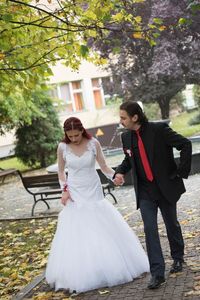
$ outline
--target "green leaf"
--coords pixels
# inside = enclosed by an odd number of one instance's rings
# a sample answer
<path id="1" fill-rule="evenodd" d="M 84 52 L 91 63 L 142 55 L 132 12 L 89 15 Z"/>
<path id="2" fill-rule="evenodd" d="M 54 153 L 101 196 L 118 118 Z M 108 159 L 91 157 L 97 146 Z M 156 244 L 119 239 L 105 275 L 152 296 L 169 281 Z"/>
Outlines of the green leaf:
<path id="1" fill-rule="evenodd" d="M 0 17 L 2 18 L 2 19 L 7 22 L 11 21 L 13 19 L 11 14 L 6 14 Z"/>
<path id="2" fill-rule="evenodd" d="M 156 45 L 156 44 L 155 40 L 152 40 L 152 38 L 149 42 L 152 47 Z"/>
<path id="3" fill-rule="evenodd" d="M 187 23 L 187 19 L 185 18 L 180 18 L 178 22 L 178 24 L 183 25 Z"/>
<path id="4" fill-rule="evenodd" d="M 158 38 L 160 35 L 160 33 L 156 32 L 157 33 L 153 33 L 153 37 L 156 38 Z"/>
<path id="5" fill-rule="evenodd" d="M 159 18 L 154 18 L 153 21 L 154 23 L 159 25 L 163 24 L 163 20 Z"/>
<path id="6" fill-rule="evenodd" d="M 113 49 L 113 53 L 116 54 L 120 53 L 121 48 L 119 47 L 114 47 Z"/>
<path id="7" fill-rule="evenodd" d="M 137 16 L 135 17 L 134 18 L 134 19 L 137 23 L 141 23 L 142 19 L 141 16 Z"/>
<path id="8" fill-rule="evenodd" d="M 193 12 L 198 12 L 196 11 L 200 10 L 200 4 L 198 3 L 191 3 L 189 7 L 191 8 Z"/>
<path id="9" fill-rule="evenodd" d="M 80 48 L 80 50 L 82 57 L 86 57 L 89 52 L 89 48 L 87 46 L 83 45 L 81 45 Z"/>

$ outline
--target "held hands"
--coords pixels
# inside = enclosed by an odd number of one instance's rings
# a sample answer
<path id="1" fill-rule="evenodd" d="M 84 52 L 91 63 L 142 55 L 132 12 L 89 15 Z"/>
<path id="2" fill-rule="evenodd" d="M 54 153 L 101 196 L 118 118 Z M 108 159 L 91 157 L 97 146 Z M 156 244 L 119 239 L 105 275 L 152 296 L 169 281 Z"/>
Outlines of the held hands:
<path id="1" fill-rule="evenodd" d="M 124 182 L 124 175 L 119 173 L 118 172 L 115 176 L 114 180 L 113 181 L 116 186 L 120 186 L 124 184 L 125 180 Z"/>

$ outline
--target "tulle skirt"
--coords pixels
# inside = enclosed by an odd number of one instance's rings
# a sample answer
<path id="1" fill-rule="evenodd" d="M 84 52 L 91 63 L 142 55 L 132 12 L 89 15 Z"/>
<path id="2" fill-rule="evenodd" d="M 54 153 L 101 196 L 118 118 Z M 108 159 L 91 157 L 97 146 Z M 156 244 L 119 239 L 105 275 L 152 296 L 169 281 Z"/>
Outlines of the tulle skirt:
<path id="1" fill-rule="evenodd" d="M 90 203 L 83 205 L 78 205 L 74 202 L 69 202 L 59 214 L 57 229 L 52 244 L 46 270 L 46 280 L 55 290 L 62 289 L 67 289 L 70 291 L 82 292 L 98 288 L 108 287 L 129 282 L 140 275 L 145 272 L 149 272 L 149 265 L 147 257 L 137 237 L 114 206 L 105 199 Z"/>

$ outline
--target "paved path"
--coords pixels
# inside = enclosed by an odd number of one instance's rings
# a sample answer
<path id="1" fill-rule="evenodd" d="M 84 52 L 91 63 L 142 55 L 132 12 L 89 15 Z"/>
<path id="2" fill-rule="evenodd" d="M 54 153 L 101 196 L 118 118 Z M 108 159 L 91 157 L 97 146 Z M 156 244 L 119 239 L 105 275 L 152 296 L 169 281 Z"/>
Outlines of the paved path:
<path id="1" fill-rule="evenodd" d="M 185 182 L 187 190 L 178 203 L 178 210 L 179 220 L 181 224 L 185 241 L 185 261 L 184 270 L 176 276 L 169 275 L 169 269 L 172 262 L 171 261 L 165 229 L 160 214 L 159 217 L 159 228 L 162 246 L 166 263 L 166 276 L 167 282 L 157 290 L 152 291 L 145 288 L 149 280 L 149 274 L 137 279 L 130 283 L 107 289 L 96 290 L 75 296 L 75 299 L 87 300 L 112 299 L 121 300 L 123 299 L 138 300 L 142 299 L 147 300 L 195 300 L 200 299 L 200 237 L 199 233 L 200 223 L 200 173 L 189 177 Z M 32 205 L 32 197 L 24 189 L 18 177 L 13 179 L 0 186 L 0 219 L 13 218 L 21 218 L 30 217 L 30 213 Z M 134 192 L 132 187 L 117 188 L 114 192 L 119 202 L 116 206 L 139 237 L 145 248 L 142 220 L 141 222 L 140 212 L 135 210 Z M 44 206 L 38 207 L 36 212 L 36 216 L 42 216 L 52 214 L 57 214 L 61 207 L 57 200 L 51 202 L 51 209 L 49 213 Z M 47 284 L 43 281 L 39 287 L 30 293 L 25 299 L 33 299 L 38 292 L 48 291 Z M 64 297 L 59 297 L 55 295 L 47 299 L 64 299 Z"/>

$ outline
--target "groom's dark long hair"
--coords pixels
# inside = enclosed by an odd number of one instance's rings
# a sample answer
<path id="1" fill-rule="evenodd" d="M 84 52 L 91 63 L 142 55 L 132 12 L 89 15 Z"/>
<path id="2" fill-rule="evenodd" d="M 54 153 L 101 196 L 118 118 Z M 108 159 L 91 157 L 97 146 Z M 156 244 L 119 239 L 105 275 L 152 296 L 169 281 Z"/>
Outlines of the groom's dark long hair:
<path id="1" fill-rule="evenodd" d="M 135 115 L 138 115 L 138 122 L 139 124 L 143 124 L 148 122 L 148 119 L 142 109 L 140 105 L 136 102 L 130 101 L 125 101 L 127 102 L 123 102 L 120 106 L 120 110 L 122 110 L 126 111 L 129 116 L 132 117 Z"/>

